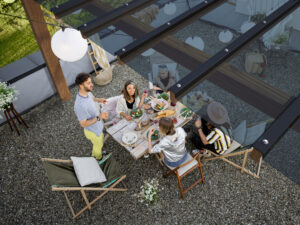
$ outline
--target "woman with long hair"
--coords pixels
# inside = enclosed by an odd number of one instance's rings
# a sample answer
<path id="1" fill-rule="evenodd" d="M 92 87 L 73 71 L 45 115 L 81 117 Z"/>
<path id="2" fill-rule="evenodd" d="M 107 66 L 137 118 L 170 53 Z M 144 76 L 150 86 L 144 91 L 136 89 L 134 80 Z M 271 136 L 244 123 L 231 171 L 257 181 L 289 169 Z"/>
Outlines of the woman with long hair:
<path id="1" fill-rule="evenodd" d="M 131 120 L 132 119 L 130 115 L 130 110 L 138 108 L 141 109 L 142 106 L 147 95 L 146 93 L 143 93 L 141 99 L 140 99 L 139 95 L 139 91 L 137 85 L 132 81 L 130 80 L 125 83 L 123 90 L 122 88 L 122 97 L 119 98 L 116 108 L 116 112 L 118 117 L 123 117 L 127 120 Z"/>
<path id="2" fill-rule="evenodd" d="M 155 130 L 153 127 L 149 132 L 148 137 L 148 153 L 159 153 L 163 156 L 165 164 L 172 167 L 176 167 L 181 165 L 185 160 L 188 154 L 186 150 L 185 143 L 186 133 L 182 127 L 174 128 L 174 125 L 172 119 L 164 117 L 159 120 L 159 130 L 163 137 L 158 144 L 153 147 L 151 137 Z"/>

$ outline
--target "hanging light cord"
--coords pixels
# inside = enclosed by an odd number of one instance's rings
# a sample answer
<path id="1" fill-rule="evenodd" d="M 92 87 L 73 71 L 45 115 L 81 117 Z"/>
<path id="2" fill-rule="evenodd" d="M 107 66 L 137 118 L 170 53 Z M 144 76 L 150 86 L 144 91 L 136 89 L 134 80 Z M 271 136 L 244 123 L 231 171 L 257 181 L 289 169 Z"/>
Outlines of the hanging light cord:
<path id="1" fill-rule="evenodd" d="M 27 18 L 22 17 L 20 16 L 12 15 L 0 12 L 0 15 L 8 16 L 10 17 L 26 20 L 32 22 L 47 24 L 47 25 L 59 27 L 63 29 L 63 30 L 68 27 L 66 27 L 66 26 L 54 24 L 51 23 L 38 21 L 34 20 L 30 20 Z"/>

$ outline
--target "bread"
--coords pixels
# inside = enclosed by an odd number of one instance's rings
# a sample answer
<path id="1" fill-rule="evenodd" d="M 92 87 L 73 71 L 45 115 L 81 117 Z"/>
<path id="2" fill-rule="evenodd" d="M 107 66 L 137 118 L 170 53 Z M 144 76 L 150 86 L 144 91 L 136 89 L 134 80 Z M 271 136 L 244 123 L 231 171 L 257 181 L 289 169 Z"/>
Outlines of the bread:
<path id="1" fill-rule="evenodd" d="M 163 117 L 169 117 L 175 114 L 176 112 L 173 110 L 163 110 L 165 111 L 158 112 L 158 117 L 157 115 L 156 119 L 159 119 Z"/>

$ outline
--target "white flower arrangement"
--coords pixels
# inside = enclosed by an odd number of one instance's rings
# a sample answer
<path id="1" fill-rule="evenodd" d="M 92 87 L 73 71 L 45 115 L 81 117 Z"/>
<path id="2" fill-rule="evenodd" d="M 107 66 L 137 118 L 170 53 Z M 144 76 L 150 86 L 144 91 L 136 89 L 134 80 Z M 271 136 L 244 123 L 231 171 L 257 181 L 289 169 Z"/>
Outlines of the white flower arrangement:
<path id="1" fill-rule="evenodd" d="M 140 193 L 136 195 L 140 200 L 140 202 L 144 202 L 153 204 L 159 199 L 158 192 L 158 185 L 159 187 L 158 179 L 154 178 L 153 179 L 149 179 L 145 181 L 144 180 L 144 185 L 141 186 L 141 191 Z"/>
<path id="2" fill-rule="evenodd" d="M 14 87 L 10 87 L 4 82 L 0 82 L 0 111 L 3 111 L 8 108 L 13 101 L 17 99 L 16 96 L 17 96 L 18 92 Z"/>

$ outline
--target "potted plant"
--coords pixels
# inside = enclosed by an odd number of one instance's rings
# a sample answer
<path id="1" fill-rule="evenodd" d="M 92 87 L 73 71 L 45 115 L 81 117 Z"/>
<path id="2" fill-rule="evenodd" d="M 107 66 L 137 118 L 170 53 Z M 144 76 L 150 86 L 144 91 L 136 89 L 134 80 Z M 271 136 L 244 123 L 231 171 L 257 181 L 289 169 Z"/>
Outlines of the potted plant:
<path id="1" fill-rule="evenodd" d="M 17 90 L 16 90 L 12 87 L 6 86 L 8 85 L 4 82 L 0 82 L 0 111 L 10 110 L 12 105 L 12 103 L 15 99 L 16 101 L 16 95 L 18 94 Z"/>
<path id="2" fill-rule="evenodd" d="M 258 13 L 253 15 L 252 15 L 250 19 L 250 21 L 254 22 L 256 24 L 260 22 L 264 19 L 265 19 L 266 15 L 266 13 Z"/>

